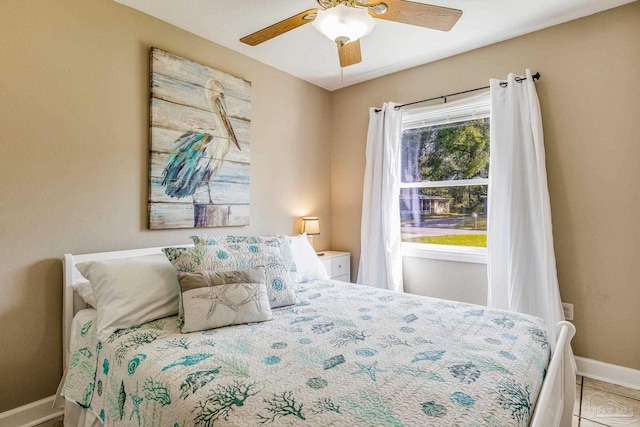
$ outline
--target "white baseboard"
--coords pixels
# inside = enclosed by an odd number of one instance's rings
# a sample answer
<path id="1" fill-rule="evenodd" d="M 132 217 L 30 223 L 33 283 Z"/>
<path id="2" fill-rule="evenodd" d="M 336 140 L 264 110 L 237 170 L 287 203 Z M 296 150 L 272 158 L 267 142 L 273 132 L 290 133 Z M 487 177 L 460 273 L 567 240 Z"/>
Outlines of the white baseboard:
<path id="1" fill-rule="evenodd" d="M 0 427 L 32 427 L 63 415 L 63 408 L 53 408 L 53 403 L 56 396 L 51 396 L 41 400 L 4 412 L 0 413 Z"/>
<path id="2" fill-rule="evenodd" d="M 633 389 L 640 390 L 640 370 L 633 369 L 581 357 L 576 356 L 577 374 L 582 376 L 601 381 L 622 386 Z"/>

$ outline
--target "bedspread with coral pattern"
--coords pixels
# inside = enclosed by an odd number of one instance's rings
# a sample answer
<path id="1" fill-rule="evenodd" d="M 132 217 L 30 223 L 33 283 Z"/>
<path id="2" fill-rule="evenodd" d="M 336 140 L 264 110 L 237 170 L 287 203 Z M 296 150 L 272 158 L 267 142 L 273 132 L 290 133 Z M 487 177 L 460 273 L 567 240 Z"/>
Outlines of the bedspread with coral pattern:
<path id="1" fill-rule="evenodd" d="M 135 328 L 117 331 L 104 343 L 97 343 L 93 321 L 85 322 L 75 342 L 62 395 L 90 409 L 109 426 L 301 425 L 364 426 L 383 425 L 406 426 L 527 426 L 550 354 L 542 319 L 478 306 L 391 292 L 374 288 L 331 281 L 318 281 L 303 285 L 299 305 L 273 310 L 274 320 L 262 323 L 235 326 L 181 335 L 175 317 L 160 319 Z"/>

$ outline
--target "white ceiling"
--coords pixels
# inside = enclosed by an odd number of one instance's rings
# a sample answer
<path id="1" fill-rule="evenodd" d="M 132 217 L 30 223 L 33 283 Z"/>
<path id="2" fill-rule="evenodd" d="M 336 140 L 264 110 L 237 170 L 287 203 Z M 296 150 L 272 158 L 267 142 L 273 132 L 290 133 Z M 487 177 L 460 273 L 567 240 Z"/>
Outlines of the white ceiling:
<path id="1" fill-rule="evenodd" d="M 305 25 L 254 47 L 240 43 L 240 38 L 306 10 L 318 7 L 318 2 L 312 0 L 114 0 L 236 51 L 328 90 L 333 90 L 468 51 L 635 1 L 631 0 L 415 0 L 415 1 L 464 10 L 463 15 L 450 32 L 444 32 L 377 19 L 377 24 L 371 33 L 361 40 L 363 62 L 340 70 L 336 45 L 315 30 L 312 25 Z"/>

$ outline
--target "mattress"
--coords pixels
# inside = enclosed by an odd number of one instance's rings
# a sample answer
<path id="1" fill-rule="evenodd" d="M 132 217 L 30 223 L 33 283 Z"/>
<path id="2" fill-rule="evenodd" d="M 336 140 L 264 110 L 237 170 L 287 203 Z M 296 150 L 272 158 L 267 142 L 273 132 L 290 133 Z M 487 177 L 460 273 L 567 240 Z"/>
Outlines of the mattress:
<path id="1" fill-rule="evenodd" d="M 73 341 L 62 396 L 88 409 L 109 426 L 303 425 L 362 426 L 382 425 L 409 426 L 527 426 L 543 379 L 550 353 L 543 320 L 535 317 L 478 306 L 410 295 L 341 282 L 323 280 L 301 285 L 298 305 L 273 310 L 274 320 L 256 324 L 241 325 L 185 334 L 180 333 L 176 317 L 163 318 L 137 327 L 118 331 L 102 344 L 96 340 L 95 318 L 84 317 Z"/>

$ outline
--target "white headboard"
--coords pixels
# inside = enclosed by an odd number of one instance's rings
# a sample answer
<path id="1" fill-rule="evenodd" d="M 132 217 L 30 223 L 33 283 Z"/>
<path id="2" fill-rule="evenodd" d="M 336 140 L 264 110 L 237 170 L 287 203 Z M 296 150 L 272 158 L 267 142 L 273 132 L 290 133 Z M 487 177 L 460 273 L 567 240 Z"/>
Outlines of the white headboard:
<path id="1" fill-rule="evenodd" d="M 79 282 L 87 282 L 75 266 L 77 264 L 88 261 L 110 260 L 128 258 L 161 253 L 161 249 L 167 247 L 190 247 L 194 244 L 183 244 L 181 245 L 170 245 L 159 247 L 96 253 L 77 255 L 69 254 L 65 254 L 63 260 L 63 319 L 62 323 L 63 331 L 63 366 L 67 366 L 69 354 L 69 349 L 71 326 L 74 315 L 81 309 L 87 308 L 87 306 L 79 295 L 73 290 L 72 285 Z"/>

